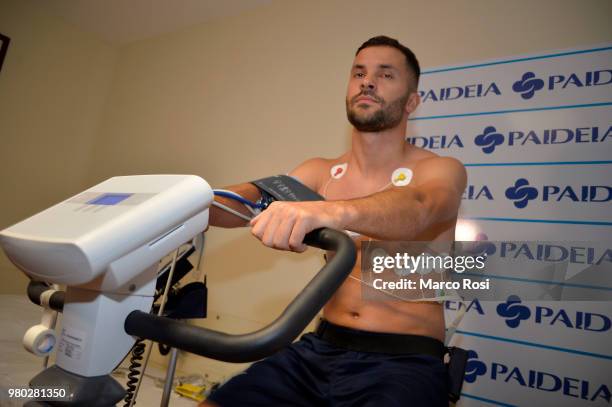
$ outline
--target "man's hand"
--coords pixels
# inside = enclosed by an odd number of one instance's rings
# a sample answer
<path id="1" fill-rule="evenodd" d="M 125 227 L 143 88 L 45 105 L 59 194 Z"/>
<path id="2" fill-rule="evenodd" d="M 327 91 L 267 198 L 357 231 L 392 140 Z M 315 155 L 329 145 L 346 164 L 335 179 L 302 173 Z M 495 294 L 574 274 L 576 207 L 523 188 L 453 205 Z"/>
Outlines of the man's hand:
<path id="1" fill-rule="evenodd" d="M 334 202 L 318 201 L 296 202 L 289 202 L 275 201 L 268 208 L 250 221 L 251 231 L 264 245 L 276 249 L 303 252 L 307 247 L 303 242 L 304 236 L 311 231 L 323 227 L 342 229 L 342 224 L 344 212 L 342 205 Z"/>

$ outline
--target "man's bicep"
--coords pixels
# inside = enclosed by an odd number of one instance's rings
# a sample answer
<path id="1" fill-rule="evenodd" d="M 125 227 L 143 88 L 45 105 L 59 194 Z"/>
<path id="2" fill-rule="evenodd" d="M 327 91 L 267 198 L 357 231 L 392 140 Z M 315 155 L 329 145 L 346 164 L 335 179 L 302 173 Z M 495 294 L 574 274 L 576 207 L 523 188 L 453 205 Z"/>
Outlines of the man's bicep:
<path id="1" fill-rule="evenodd" d="M 415 187 L 421 197 L 432 217 L 437 221 L 447 220 L 456 215 L 461 201 L 461 196 L 465 188 L 467 181 L 467 177 L 464 166 L 457 160 L 450 158 L 437 158 L 427 163 L 420 168 L 415 179 L 416 183 Z"/>

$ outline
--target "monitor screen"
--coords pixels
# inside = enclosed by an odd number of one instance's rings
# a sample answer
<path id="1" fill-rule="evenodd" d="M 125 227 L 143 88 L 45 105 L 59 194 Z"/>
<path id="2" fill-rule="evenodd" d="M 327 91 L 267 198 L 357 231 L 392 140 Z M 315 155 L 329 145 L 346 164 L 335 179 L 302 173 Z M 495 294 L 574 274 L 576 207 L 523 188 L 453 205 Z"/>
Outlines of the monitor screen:
<path id="1" fill-rule="evenodd" d="M 87 202 L 87 204 L 96 205 L 115 205 L 123 201 L 134 194 L 127 193 L 105 193 Z"/>

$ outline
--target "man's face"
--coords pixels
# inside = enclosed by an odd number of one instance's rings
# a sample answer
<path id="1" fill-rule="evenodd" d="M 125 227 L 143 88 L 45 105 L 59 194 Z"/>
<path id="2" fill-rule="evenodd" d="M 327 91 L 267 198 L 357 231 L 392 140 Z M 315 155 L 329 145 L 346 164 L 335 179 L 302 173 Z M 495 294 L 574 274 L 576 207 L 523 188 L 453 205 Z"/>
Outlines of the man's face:
<path id="1" fill-rule="evenodd" d="M 413 75 L 408 70 L 404 55 L 397 49 L 387 46 L 373 46 L 364 49 L 356 56 L 351 70 L 346 99 L 346 105 L 348 120 L 357 130 L 364 132 L 378 132 L 395 127 L 404 119 L 404 115 L 409 113 L 408 103 L 412 93 L 416 91 L 413 87 Z"/>

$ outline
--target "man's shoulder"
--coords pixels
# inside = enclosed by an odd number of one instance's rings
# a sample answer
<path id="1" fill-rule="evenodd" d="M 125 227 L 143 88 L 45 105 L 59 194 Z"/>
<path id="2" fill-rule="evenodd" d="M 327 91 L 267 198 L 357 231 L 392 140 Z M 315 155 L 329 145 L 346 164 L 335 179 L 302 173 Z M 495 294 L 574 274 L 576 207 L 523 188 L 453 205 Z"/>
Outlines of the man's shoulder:
<path id="1" fill-rule="evenodd" d="M 290 172 L 289 175 L 295 177 L 305 185 L 314 190 L 317 191 L 329 176 L 331 168 L 336 165 L 347 161 L 346 153 L 336 158 L 329 158 L 317 157 L 311 158 L 303 162 Z"/>
<path id="2" fill-rule="evenodd" d="M 424 158 L 417 162 L 417 167 L 423 167 L 440 166 L 449 170 L 456 170 L 460 168 L 465 168 L 461 161 L 453 157 L 434 155 L 436 156 Z"/>
<path id="3" fill-rule="evenodd" d="M 423 160 L 440 157 L 439 155 L 431 151 L 414 145 L 410 145 L 410 148 L 407 150 L 406 155 L 407 159 L 415 163 Z"/>
<path id="4" fill-rule="evenodd" d="M 446 185 L 451 187 L 458 192 L 462 194 L 467 182 L 467 173 L 462 163 L 454 157 L 445 157 L 437 156 L 422 160 L 416 165 L 414 178 L 416 185 Z"/>
<path id="5" fill-rule="evenodd" d="M 443 179 L 448 183 L 455 185 L 459 189 L 463 189 L 467 179 L 467 176 L 464 165 L 457 159 L 453 157 L 441 156 L 432 152 L 415 146 L 411 154 L 411 166 L 414 173 L 415 184 L 417 185 Z"/>
<path id="6" fill-rule="evenodd" d="M 413 146 L 410 151 L 408 156 L 414 167 L 423 167 L 435 165 L 437 166 L 439 165 L 453 167 L 463 167 L 463 164 L 457 159 L 452 157 L 446 156 L 441 156 L 431 151 L 415 146 Z"/>
<path id="7" fill-rule="evenodd" d="M 339 157 L 334 158 L 330 158 L 316 157 L 308 159 L 303 162 L 294 169 L 292 170 L 290 174 L 293 175 L 297 173 L 309 175 L 315 174 L 319 176 L 325 174 L 329 173 L 329 171 L 333 166 L 347 161 L 343 161 L 344 155 Z"/>

